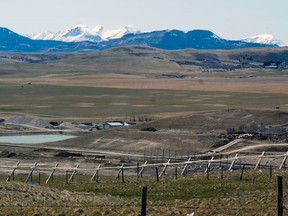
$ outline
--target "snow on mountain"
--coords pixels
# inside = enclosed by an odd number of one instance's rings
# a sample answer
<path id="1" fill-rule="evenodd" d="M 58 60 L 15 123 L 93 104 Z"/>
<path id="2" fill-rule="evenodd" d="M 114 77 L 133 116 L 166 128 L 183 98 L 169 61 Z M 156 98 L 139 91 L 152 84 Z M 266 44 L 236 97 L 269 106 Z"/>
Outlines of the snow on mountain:
<path id="1" fill-rule="evenodd" d="M 102 35 L 101 33 L 103 39 L 107 40 L 120 38 L 124 36 L 124 35 L 131 34 L 137 34 L 142 33 L 134 27 L 135 26 L 129 25 L 123 28 L 114 30 L 110 30 L 102 31 Z"/>
<path id="2" fill-rule="evenodd" d="M 178 30 L 167 30 L 147 32 L 146 33 L 128 34 L 136 31 L 131 25 L 116 31 L 107 31 L 101 26 L 97 26 L 91 30 L 88 26 L 79 25 L 71 29 L 56 34 L 48 33 L 40 33 L 35 36 L 51 39 L 71 40 L 82 40 L 79 42 L 70 43 L 54 40 L 34 40 L 20 35 L 6 28 L 0 27 L 0 51 L 21 52 L 77 52 L 101 50 L 123 45 L 130 45 L 149 46 L 161 49 L 170 50 L 175 50 L 191 48 L 196 49 L 232 49 L 254 47 L 265 47 L 270 45 L 255 43 L 249 43 L 238 40 L 227 40 L 220 37 L 208 30 L 194 30 L 186 32 Z M 97 40 L 105 40 L 98 43 L 94 43 L 86 40 Z M 108 40 L 109 37 L 114 38 L 121 37 L 117 39 L 112 40 Z M 86 39 L 85 43 L 81 41 Z M 127 34 L 122 38 L 123 34 Z"/>
<path id="3" fill-rule="evenodd" d="M 90 41 L 97 42 L 102 41 L 102 40 L 101 36 L 92 30 L 87 26 L 83 25 L 78 25 L 70 29 L 63 31 L 55 32 L 57 33 L 51 32 L 41 32 L 26 36 L 28 37 L 35 40 L 54 40 L 67 42 L 71 42 Z"/>
<path id="4" fill-rule="evenodd" d="M 106 40 L 115 39 L 120 38 L 127 34 L 137 34 L 141 32 L 134 27 L 130 25 L 123 28 L 114 30 L 104 29 L 104 27 L 100 25 L 98 25 L 93 28 L 89 28 L 88 26 L 84 25 L 78 25 L 70 29 L 64 31 L 60 31 L 55 33 L 51 32 L 41 32 L 33 34 L 26 36 L 28 37 L 35 40 L 55 40 L 69 42 L 76 42 L 85 41 L 98 42 Z"/>
<path id="5" fill-rule="evenodd" d="M 243 40 L 243 41 L 253 43 L 257 43 L 270 45 L 274 45 L 282 47 L 282 46 L 286 46 L 288 45 L 284 43 L 284 42 L 274 38 L 273 35 L 267 34 L 262 34 L 254 36 L 244 39 Z"/>
<path id="6" fill-rule="evenodd" d="M 76 25 L 70 29 L 63 31 L 55 32 L 57 33 L 51 32 L 40 32 L 26 36 L 35 40 L 52 40 L 68 42 L 77 42 L 86 41 L 95 42 L 108 41 L 112 39 L 118 39 L 128 34 L 140 34 L 141 32 L 137 29 L 131 25 L 129 25 L 119 29 L 105 29 L 102 25 L 98 25 L 92 28 L 85 25 Z M 271 34 L 261 34 L 240 40 L 249 43 L 256 43 L 268 45 L 273 45 L 282 47 L 283 46 L 288 46 L 288 44 L 285 44 L 284 42 L 274 38 Z M 218 35 L 213 35 L 214 39 L 219 39 Z"/>

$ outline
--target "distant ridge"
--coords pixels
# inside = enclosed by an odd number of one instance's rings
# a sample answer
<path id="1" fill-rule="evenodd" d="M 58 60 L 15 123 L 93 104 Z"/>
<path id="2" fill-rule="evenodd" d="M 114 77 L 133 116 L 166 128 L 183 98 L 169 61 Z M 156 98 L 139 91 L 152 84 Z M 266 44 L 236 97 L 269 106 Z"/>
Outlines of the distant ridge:
<path id="1" fill-rule="evenodd" d="M 261 47 L 272 46 L 269 44 L 263 44 L 246 42 L 241 40 L 226 40 L 207 30 L 194 30 L 186 32 L 178 30 L 168 30 L 156 31 L 145 33 L 129 33 L 119 38 L 96 42 L 87 41 L 73 42 L 67 42 L 51 40 L 33 40 L 27 37 L 22 36 L 6 28 L 0 27 L 0 51 L 21 52 L 83 52 L 107 49 L 117 46 L 130 45 L 143 45 L 161 49 L 172 50 L 192 48 L 197 49 L 235 49 L 240 48 Z M 82 32 L 83 28 L 79 29 L 75 29 L 66 33 L 71 36 L 74 36 Z"/>
<path id="2" fill-rule="evenodd" d="M 29 38 L 20 35 L 12 31 L 7 28 L 4 28 L 0 27 L 0 51 L 21 52 L 34 52 L 51 51 L 61 49 L 62 46 L 66 45 L 66 43 L 59 41 L 49 41 L 33 40 Z"/>
<path id="3" fill-rule="evenodd" d="M 67 30 L 56 32 L 40 32 L 33 34 L 25 35 L 29 38 L 35 40 L 56 40 L 66 42 L 81 42 L 85 41 L 96 42 L 107 41 L 113 39 L 118 39 L 128 34 L 138 34 L 143 33 L 139 30 L 131 25 L 126 26 L 122 28 L 116 29 L 107 29 L 100 25 L 96 25 L 95 27 L 91 28 L 86 25 L 79 24 Z M 250 43 L 258 43 L 267 45 L 280 46 L 288 46 L 284 42 L 279 40 L 275 38 L 270 34 L 261 34 L 257 35 L 243 39 L 238 40 Z M 148 33 L 154 33 L 153 32 L 146 32 Z M 156 30 L 155 32 L 161 32 Z"/>
<path id="4" fill-rule="evenodd" d="M 130 34 L 118 39 L 111 41 L 109 45 L 110 47 L 129 44 L 138 45 L 145 45 L 157 48 L 164 49 L 172 50 L 192 48 L 197 49 L 233 49 L 240 48 L 257 47 L 270 46 L 255 43 L 251 43 L 240 41 L 228 40 L 221 38 L 212 32 L 207 30 L 194 30 L 187 32 L 176 30 L 165 30 L 161 31 L 156 31 L 147 33 L 143 33 L 134 35 Z"/>

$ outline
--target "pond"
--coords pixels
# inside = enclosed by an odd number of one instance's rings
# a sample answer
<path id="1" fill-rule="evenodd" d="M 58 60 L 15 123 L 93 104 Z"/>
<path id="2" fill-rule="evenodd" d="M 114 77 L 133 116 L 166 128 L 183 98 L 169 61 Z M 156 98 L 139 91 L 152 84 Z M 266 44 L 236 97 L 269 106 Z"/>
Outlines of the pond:
<path id="1" fill-rule="evenodd" d="M 21 144 L 36 144 L 52 142 L 56 142 L 65 140 L 73 138 L 77 137 L 76 136 L 68 135 L 61 135 L 57 134 L 59 135 L 29 135 L 11 136 L 1 136 L 0 139 L 0 143 L 4 143 Z"/>

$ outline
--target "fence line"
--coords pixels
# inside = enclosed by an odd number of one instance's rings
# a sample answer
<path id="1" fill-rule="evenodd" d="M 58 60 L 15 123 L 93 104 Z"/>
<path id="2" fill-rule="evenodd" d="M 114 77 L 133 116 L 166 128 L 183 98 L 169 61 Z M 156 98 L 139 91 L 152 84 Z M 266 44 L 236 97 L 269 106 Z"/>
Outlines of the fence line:
<path id="1" fill-rule="evenodd" d="M 229 158 L 226 158 L 214 159 L 214 156 L 211 157 L 211 159 L 203 160 L 191 160 L 191 158 L 190 157 L 187 161 L 179 162 L 170 162 L 171 160 L 170 158 L 167 163 L 154 163 L 148 164 L 147 160 L 143 165 L 139 165 L 139 168 L 153 167 L 158 166 L 163 166 L 165 167 L 170 166 L 174 166 L 194 164 L 203 163 L 201 164 L 207 163 L 211 165 L 213 163 L 218 163 L 227 161 L 231 161 L 235 164 L 236 160 L 246 159 L 261 158 L 259 159 L 266 158 L 279 158 L 284 157 L 283 161 L 282 162 L 279 167 L 279 169 L 283 168 L 284 165 L 287 159 L 288 154 L 286 152 L 285 154 L 277 155 L 265 155 L 261 154 L 260 156 L 248 156 L 250 155 L 243 156 L 239 156 L 239 154 L 237 154 L 233 157 Z M 19 160 L 16 166 L 10 166 L 0 165 L 0 169 L 4 169 L 5 168 L 7 169 L 12 168 L 16 169 L 27 168 L 31 168 L 33 167 L 38 170 L 40 169 L 44 171 L 48 171 L 52 169 L 48 167 L 40 167 L 42 166 L 46 166 L 50 164 L 42 163 L 42 164 L 37 162 L 37 164 L 26 164 L 20 163 L 20 161 Z M 121 169 L 122 165 L 120 166 L 114 166 L 108 167 L 102 166 L 97 168 L 98 170 L 113 169 Z M 75 169 L 75 167 L 59 167 L 59 163 L 57 163 L 53 170 L 56 170 Z M 95 168 L 78 168 L 78 170 L 85 171 L 95 171 Z M 124 169 L 133 169 L 137 168 L 137 164 L 132 166 L 126 166 L 122 168 Z M 255 167 L 256 168 L 260 167 L 259 166 L 261 161 L 258 161 Z"/>
<path id="2" fill-rule="evenodd" d="M 120 166 L 114 166 L 106 167 L 100 164 L 97 168 L 81 168 L 79 164 L 73 167 L 70 166 L 60 167 L 58 162 L 54 167 L 49 167 L 50 164 L 43 163 L 25 164 L 21 163 L 18 161 L 16 165 L 5 165 L 0 165 L 0 173 L 4 169 L 12 169 L 12 170 L 5 181 L 10 181 L 12 176 L 13 181 L 16 170 L 30 171 L 26 179 L 26 183 L 30 179 L 32 182 L 32 176 L 34 171 L 43 172 L 50 172 L 49 176 L 45 182 L 47 184 L 52 180 L 53 182 L 53 176 L 56 171 L 66 171 L 66 176 L 69 170 L 71 174 L 69 180 L 68 178 L 68 183 L 72 181 L 77 172 L 93 172 L 92 176 L 91 181 L 97 181 L 98 183 L 99 172 L 105 170 L 118 170 L 117 179 L 120 179 L 120 175 L 122 175 L 122 179 L 124 182 L 124 170 L 137 170 L 136 173 L 137 179 L 142 176 L 143 172 L 145 168 L 164 167 L 158 177 L 160 177 L 164 175 L 168 167 L 176 167 L 182 166 L 183 168 L 181 174 L 182 175 L 186 174 L 188 169 L 188 165 L 202 164 L 206 164 L 205 172 L 209 172 L 210 169 L 213 163 L 214 164 L 226 162 L 226 167 L 230 166 L 228 170 L 233 171 L 236 160 L 240 161 L 240 169 L 241 167 L 241 160 L 258 159 L 255 166 L 252 163 L 251 167 L 254 167 L 254 171 L 260 167 L 262 159 L 272 159 L 272 161 L 283 158 L 283 159 L 278 169 L 282 169 L 285 165 L 287 159 L 288 153 L 271 155 L 266 154 L 263 151 L 261 155 L 242 155 L 241 157 L 239 152 L 234 157 L 220 158 L 214 158 L 218 156 L 210 156 L 210 159 L 206 159 L 194 160 L 190 157 L 186 161 L 178 162 L 171 162 L 171 158 L 167 162 L 159 163 L 151 163 L 149 164 L 147 160 L 141 165 L 124 166 L 124 163 Z M 270 168 L 271 166 L 271 160 L 270 162 Z"/>

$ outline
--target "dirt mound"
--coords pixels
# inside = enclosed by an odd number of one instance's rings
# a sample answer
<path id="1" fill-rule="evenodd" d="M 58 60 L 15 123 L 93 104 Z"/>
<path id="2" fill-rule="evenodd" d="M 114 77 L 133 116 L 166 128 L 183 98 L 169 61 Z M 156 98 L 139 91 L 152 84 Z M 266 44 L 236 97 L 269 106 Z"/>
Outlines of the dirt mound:
<path id="1" fill-rule="evenodd" d="M 73 153 L 66 151 L 60 151 L 59 153 L 55 154 L 55 157 L 81 157 L 84 156 L 80 153 Z"/>
<path id="2" fill-rule="evenodd" d="M 43 119 L 37 117 L 27 116 L 19 116 L 15 117 L 12 117 L 5 121 L 5 124 L 22 125 L 30 126 L 34 127 L 43 128 L 53 128 L 53 127 L 50 123 Z"/>
<path id="3" fill-rule="evenodd" d="M 157 129 L 153 127 L 146 127 L 140 130 L 142 131 L 155 132 L 157 131 Z"/>

